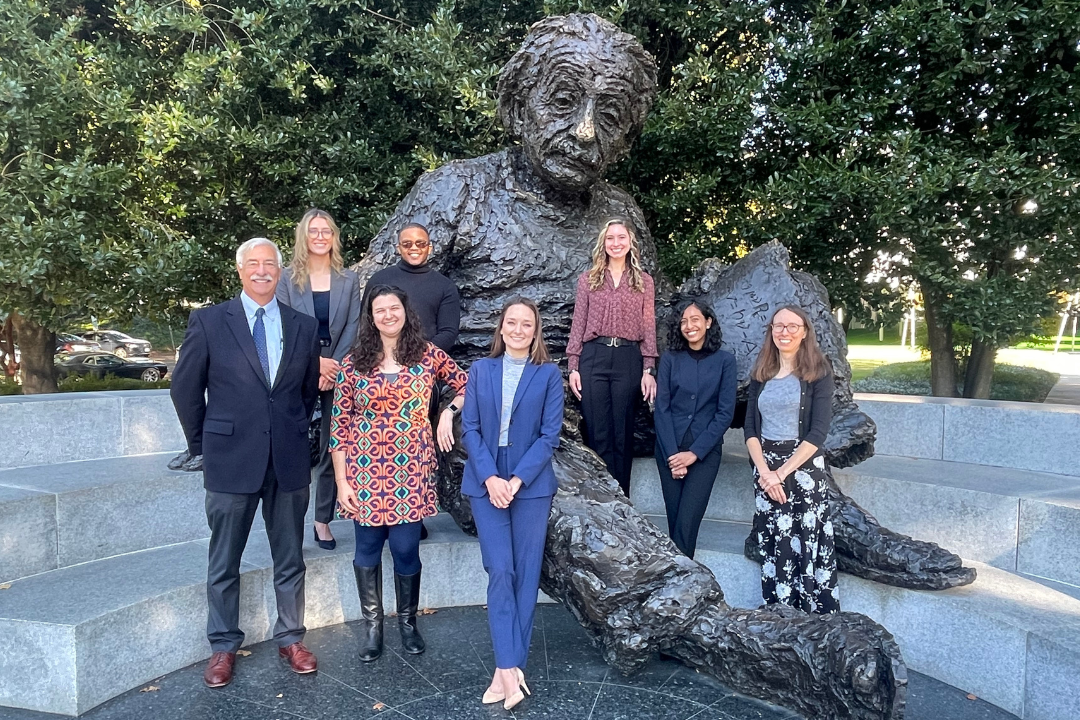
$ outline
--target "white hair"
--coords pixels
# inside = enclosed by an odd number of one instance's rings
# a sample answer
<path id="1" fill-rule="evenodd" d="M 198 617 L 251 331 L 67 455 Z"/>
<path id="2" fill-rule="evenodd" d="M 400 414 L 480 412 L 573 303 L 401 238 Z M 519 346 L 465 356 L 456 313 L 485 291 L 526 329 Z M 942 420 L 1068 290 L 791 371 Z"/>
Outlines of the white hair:
<path id="1" fill-rule="evenodd" d="M 263 237 L 256 237 L 248 240 L 239 246 L 236 252 L 236 262 L 237 268 L 241 268 L 249 252 L 259 246 L 268 246 L 273 248 L 275 252 L 278 265 L 282 265 L 282 255 L 277 245 L 272 241 Z"/>

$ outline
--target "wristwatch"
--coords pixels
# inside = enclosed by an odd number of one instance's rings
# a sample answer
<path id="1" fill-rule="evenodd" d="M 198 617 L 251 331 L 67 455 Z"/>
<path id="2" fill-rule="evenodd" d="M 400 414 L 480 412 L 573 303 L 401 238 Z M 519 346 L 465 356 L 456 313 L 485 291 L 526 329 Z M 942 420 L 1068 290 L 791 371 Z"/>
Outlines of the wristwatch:
<path id="1" fill-rule="evenodd" d="M 644 372 L 654 377 L 656 376 L 656 372 L 655 368 L 651 367 L 650 368 L 646 368 L 645 367 Z"/>
<path id="2" fill-rule="evenodd" d="M 459 414 L 462 409 L 458 407 L 452 403 L 447 407 L 455 416 Z"/>

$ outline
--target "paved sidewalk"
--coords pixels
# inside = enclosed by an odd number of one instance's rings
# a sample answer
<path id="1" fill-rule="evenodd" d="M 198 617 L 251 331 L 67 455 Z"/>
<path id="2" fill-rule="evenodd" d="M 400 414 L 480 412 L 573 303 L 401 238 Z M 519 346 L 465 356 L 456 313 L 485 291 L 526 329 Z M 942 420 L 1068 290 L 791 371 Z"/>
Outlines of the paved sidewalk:
<path id="1" fill-rule="evenodd" d="M 1075 405 L 1080 405 L 1080 375 L 1068 375 L 1062 374 L 1058 382 L 1052 389 L 1045 400 L 1044 403 Z"/>

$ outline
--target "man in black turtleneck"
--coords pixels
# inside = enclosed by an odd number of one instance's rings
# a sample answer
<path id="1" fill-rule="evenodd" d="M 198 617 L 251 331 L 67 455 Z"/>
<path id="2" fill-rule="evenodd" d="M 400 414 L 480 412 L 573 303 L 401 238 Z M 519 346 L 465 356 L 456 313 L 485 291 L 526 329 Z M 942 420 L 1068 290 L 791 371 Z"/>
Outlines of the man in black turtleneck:
<path id="1" fill-rule="evenodd" d="M 428 266 L 427 260 L 432 250 L 429 235 L 425 226 L 415 223 L 408 223 L 398 233 L 398 249 L 401 259 L 396 265 L 380 270 L 372 275 L 366 285 L 361 307 L 367 307 L 369 290 L 379 285 L 387 285 L 399 288 L 407 294 L 410 303 L 418 315 L 428 340 L 448 354 L 458 339 L 461 308 L 458 288 L 445 276 Z"/>

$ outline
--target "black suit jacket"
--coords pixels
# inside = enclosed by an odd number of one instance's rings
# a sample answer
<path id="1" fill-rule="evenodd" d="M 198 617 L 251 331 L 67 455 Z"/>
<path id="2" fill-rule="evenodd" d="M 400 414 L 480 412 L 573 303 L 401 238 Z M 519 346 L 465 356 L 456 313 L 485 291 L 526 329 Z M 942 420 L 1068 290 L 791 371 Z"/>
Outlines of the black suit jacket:
<path id="1" fill-rule="evenodd" d="M 320 346 L 317 321 L 279 302 L 284 346 L 273 389 L 267 385 L 239 295 L 230 301 L 192 312 L 177 365 L 172 374 L 171 395 L 192 455 L 203 455 L 204 488 L 215 492 L 254 493 L 262 487 L 270 457 L 281 490 L 297 490 L 310 483 L 310 458 L 307 430 L 318 392 Z"/>

